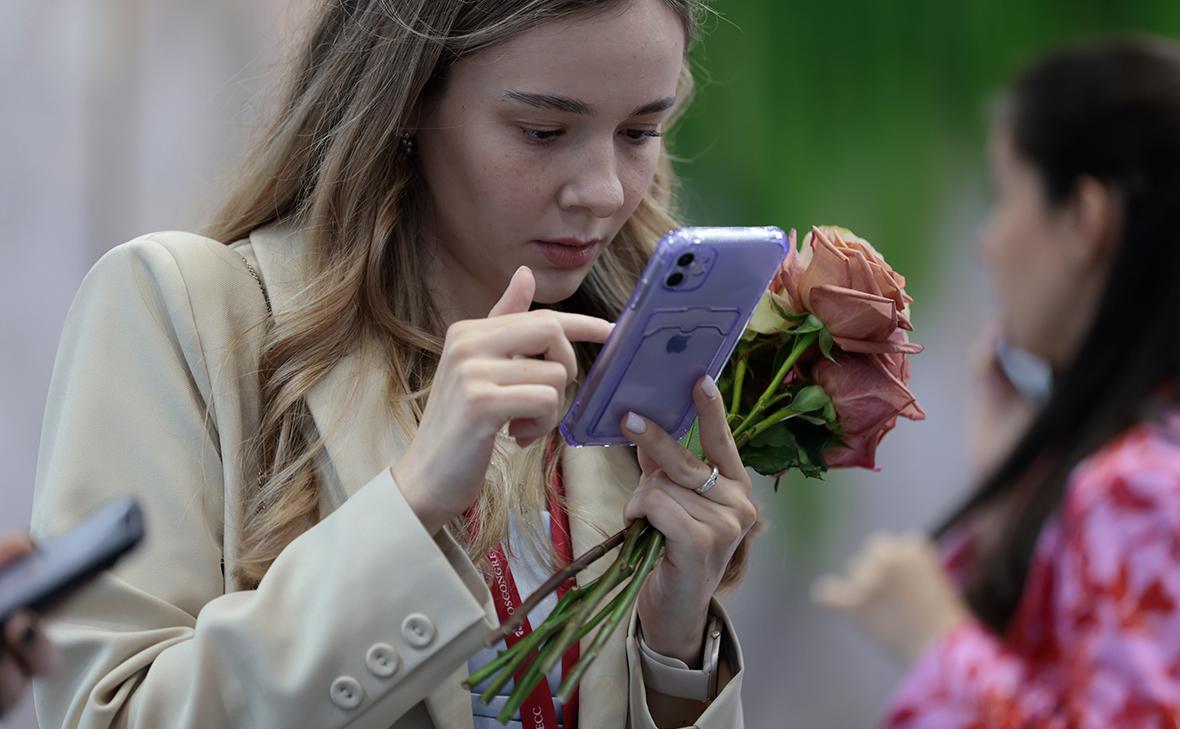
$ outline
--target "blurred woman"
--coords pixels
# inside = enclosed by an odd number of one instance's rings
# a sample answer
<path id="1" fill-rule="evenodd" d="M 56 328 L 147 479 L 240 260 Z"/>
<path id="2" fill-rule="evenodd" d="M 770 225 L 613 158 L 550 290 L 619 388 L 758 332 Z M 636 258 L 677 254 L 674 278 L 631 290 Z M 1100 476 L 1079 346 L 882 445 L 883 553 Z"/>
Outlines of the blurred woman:
<path id="1" fill-rule="evenodd" d="M 886 727 L 1162 727 L 1180 721 L 1180 359 L 1180 44 L 1163 40 L 1127 39 L 1068 48 L 1043 58 L 1014 81 L 993 127 L 989 152 L 998 198 L 981 242 L 1000 301 L 999 338 L 1049 364 L 1053 385 L 1043 406 L 1019 395 L 993 364 L 982 368 L 976 450 L 987 469 L 980 485 L 940 528 L 945 571 L 932 544 L 918 536 L 875 538 L 846 575 L 817 585 L 819 599 L 846 612 L 915 664 L 891 703 Z"/>

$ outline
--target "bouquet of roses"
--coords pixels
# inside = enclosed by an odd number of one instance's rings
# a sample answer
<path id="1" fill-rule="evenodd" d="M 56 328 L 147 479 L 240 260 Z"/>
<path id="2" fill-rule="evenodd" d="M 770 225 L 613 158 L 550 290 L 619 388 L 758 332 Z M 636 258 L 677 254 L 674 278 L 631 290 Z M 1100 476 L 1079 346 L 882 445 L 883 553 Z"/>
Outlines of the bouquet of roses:
<path id="1" fill-rule="evenodd" d="M 729 423 L 743 463 L 761 474 L 775 477 L 775 490 L 782 475 L 793 469 L 817 479 L 829 468 L 858 466 L 875 470 L 875 450 L 900 417 L 921 421 L 925 416 L 908 387 L 909 371 L 907 356 L 923 350 L 908 339 L 910 298 L 905 291 L 905 281 L 866 240 L 841 227 L 816 227 L 797 250 L 793 230 L 789 253 L 767 289 L 717 384 L 726 403 Z M 492 678 L 482 696 L 486 703 L 514 676 L 520 677 L 499 717 L 505 723 L 571 645 L 595 633 L 574 667 L 565 677 L 557 696 L 568 701 L 585 671 L 622 620 L 629 615 L 645 579 L 661 556 L 664 536 L 641 519 L 572 562 L 538 589 L 487 641 L 493 645 L 515 630 L 531 609 L 579 571 L 622 543 L 614 563 L 596 580 L 567 590 L 545 621 L 465 682 L 470 688 Z M 695 425 L 686 437 L 688 450 L 703 457 Z"/>

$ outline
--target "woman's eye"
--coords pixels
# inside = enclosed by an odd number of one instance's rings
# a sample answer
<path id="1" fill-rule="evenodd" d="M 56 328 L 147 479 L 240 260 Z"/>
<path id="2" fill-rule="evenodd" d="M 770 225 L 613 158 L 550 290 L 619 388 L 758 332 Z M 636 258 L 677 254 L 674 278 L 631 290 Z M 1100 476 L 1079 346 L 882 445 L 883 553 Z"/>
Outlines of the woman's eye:
<path id="1" fill-rule="evenodd" d="M 663 133 L 658 130 L 652 129 L 631 128 L 625 129 L 621 132 L 628 142 L 637 145 L 642 145 L 650 139 L 662 137 Z"/>
<path id="2" fill-rule="evenodd" d="M 537 144 L 549 142 L 565 133 L 563 129 L 553 129 L 531 128 L 523 126 L 519 128 L 528 142 Z"/>

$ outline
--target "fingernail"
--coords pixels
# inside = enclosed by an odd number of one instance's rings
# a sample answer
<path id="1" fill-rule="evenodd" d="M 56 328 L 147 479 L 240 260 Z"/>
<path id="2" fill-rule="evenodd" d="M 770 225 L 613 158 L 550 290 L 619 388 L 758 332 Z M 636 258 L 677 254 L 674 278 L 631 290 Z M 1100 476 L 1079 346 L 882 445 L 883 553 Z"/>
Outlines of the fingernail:
<path id="1" fill-rule="evenodd" d="M 639 416 L 633 412 L 628 412 L 625 421 L 626 428 L 632 432 L 641 434 L 646 432 L 647 427 L 645 421 Z"/>
<path id="2" fill-rule="evenodd" d="M 718 389 L 712 377 L 706 374 L 699 385 L 703 393 L 710 399 L 715 398 L 718 394 Z"/>

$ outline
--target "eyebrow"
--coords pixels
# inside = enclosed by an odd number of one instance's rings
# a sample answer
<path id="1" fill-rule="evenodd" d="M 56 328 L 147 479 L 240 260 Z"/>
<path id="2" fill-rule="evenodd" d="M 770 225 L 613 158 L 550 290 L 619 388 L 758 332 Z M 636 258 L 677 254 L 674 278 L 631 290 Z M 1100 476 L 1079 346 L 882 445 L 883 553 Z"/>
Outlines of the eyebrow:
<path id="1" fill-rule="evenodd" d="M 540 109 L 553 110 L 589 116 L 594 114 L 593 109 L 586 103 L 576 99 L 555 95 L 524 92 L 514 90 L 504 91 L 503 99 L 520 103 Z M 669 96 L 642 105 L 631 112 L 630 116 L 640 116 L 662 112 L 672 107 L 675 103 L 677 97 Z"/>

